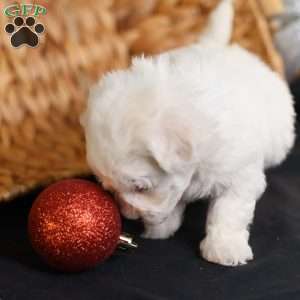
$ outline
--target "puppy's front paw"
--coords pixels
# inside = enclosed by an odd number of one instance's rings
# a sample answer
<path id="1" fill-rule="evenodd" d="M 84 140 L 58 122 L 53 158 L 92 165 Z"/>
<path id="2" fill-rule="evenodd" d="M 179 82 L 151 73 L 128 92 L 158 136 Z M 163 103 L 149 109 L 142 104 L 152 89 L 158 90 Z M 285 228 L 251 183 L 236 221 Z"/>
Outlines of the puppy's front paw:
<path id="1" fill-rule="evenodd" d="M 173 230 L 169 230 L 166 226 L 156 225 L 148 225 L 145 229 L 144 233 L 142 235 L 143 238 L 156 239 L 166 239 L 170 237 L 174 234 L 174 232 Z"/>
<path id="2" fill-rule="evenodd" d="M 210 262 L 219 264 L 227 266 L 234 266 L 246 264 L 246 262 L 253 259 L 253 254 L 251 248 L 248 243 L 248 233 L 238 232 L 237 233 L 231 232 L 233 233 L 226 232 L 224 235 L 221 231 L 219 234 L 213 233 L 208 234 L 205 238 L 200 244 L 200 248 L 203 258 Z"/>
<path id="3" fill-rule="evenodd" d="M 175 234 L 181 223 L 179 219 L 175 218 L 167 218 L 165 221 L 159 224 L 145 224 L 145 231 L 142 236 L 142 237 L 146 238 L 155 239 L 165 239 L 170 237 Z"/>
<path id="4" fill-rule="evenodd" d="M 166 217 L 157 215 L 144 215 L 145 232 L 143 233 L 142 237 L 146 238 L 155 239 L 165 239 L 170 237 L 175 234 L 182 222 L 182 217 L 183 211 L 185 206 L 181 205 L 178 205 L 171 214 Z"/>

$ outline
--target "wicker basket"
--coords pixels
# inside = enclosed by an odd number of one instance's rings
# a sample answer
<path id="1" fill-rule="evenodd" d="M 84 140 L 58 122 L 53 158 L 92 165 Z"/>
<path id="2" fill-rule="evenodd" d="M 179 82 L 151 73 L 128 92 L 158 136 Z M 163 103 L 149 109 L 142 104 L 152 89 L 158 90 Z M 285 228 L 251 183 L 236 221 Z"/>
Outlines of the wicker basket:
<path id="1" fill-rule="evenodd" d="M 4 30 L 0 30 L 0 102 L 0 200 L 4 201 L 35 187 L 65 177 L 90 174 L 85 161 L 84 140 L 78 121 L 78 116 L 85 103 L 89 86 L 105 72 L 112 69 L 127 67 L 130 62 L 130 57 L 141 53 L 154 54 L 193 42 L 205 25 L 208 15 L 218 2 L 217 0 L 95 0 L 59 0 L 61 1 L 38 2 L 48 7 L 48 13 L 38 19 L 45 25 L 46 30 L 38 47 L 33 49 L 25 47 L 16 49 L 11 47 L 8 36 Z M 233 39 L 260 56 L 278 72 L 282 72 L 281 61 L 273 46 L 267 22 L 257 0 L 237 0 L 235 24 Z M 9 20 L 2 14 L 0 18 L 0 29 L 4 27 Z M 1 10 L 10 2 L 1 0 Z"/>

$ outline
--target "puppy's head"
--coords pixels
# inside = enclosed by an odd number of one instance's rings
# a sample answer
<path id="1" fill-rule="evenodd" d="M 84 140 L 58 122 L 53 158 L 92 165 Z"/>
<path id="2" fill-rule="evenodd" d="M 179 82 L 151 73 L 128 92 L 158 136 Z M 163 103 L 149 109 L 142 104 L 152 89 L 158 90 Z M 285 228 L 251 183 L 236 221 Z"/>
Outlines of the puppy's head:
<path id="1" fill-rule="evenodd" d="M 181 109 L 176 106 L 176 101 L 165 88 L 163 80 L 156 73 L 142 72 L 134 67 L 127 71 L 119 71 L 104 78 L 101 83 L 94 88 L 90 96 L 87 109 L 81 118 L 81 123 L 84 127 L 86 139 L 87 160 L 90 167 L 102 183 L 104 188 L 113 192 L 120 204 L 121 210 L 125 216 L 133 218 L 139 216 L 151 223 L 158 223 L 168 216 L 182 196 L 190 181 L 193 173 L 194 144 L 193 131 L 189 129 L 190 122 Z"/>

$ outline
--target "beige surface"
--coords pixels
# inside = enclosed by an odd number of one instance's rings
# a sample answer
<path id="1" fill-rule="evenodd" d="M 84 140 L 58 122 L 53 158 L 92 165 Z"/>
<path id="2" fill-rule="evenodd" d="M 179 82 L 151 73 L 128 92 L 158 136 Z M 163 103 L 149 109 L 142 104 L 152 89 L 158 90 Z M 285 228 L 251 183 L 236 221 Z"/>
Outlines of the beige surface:
<path id="1" fill-rule="evenodd" d="M 271 17 L 280 14 L 284 11 L 284 7 L 283 0 L 259 0 L 263 11 L 266 16 Z"/>

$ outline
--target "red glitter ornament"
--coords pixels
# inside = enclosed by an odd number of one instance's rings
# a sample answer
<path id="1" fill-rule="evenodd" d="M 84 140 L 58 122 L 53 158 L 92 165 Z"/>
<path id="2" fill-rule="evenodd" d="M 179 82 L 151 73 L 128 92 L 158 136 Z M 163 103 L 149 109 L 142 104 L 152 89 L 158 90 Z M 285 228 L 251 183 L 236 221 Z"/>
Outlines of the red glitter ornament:
<path id="1" fill-rule="evenodd" d="M 108 258 L 113 253 L 120 241 L 123 241 L 121 234 L 121 221 L 119 212 L 110 195 L 103 191 L 101 187 L 89 181 L 78 179 L 66 179 L 51 185 L 42 192 L 32 206 L 29 216 L 28 229 L 31 242 L 33 247 L 36 251 L 50 266 L 63 271 L 80 271 L 92 267 Z M 124 242 L 130 242 L 130 238 Z M 136 246 L 133 242 L 130 246 Z"/>

